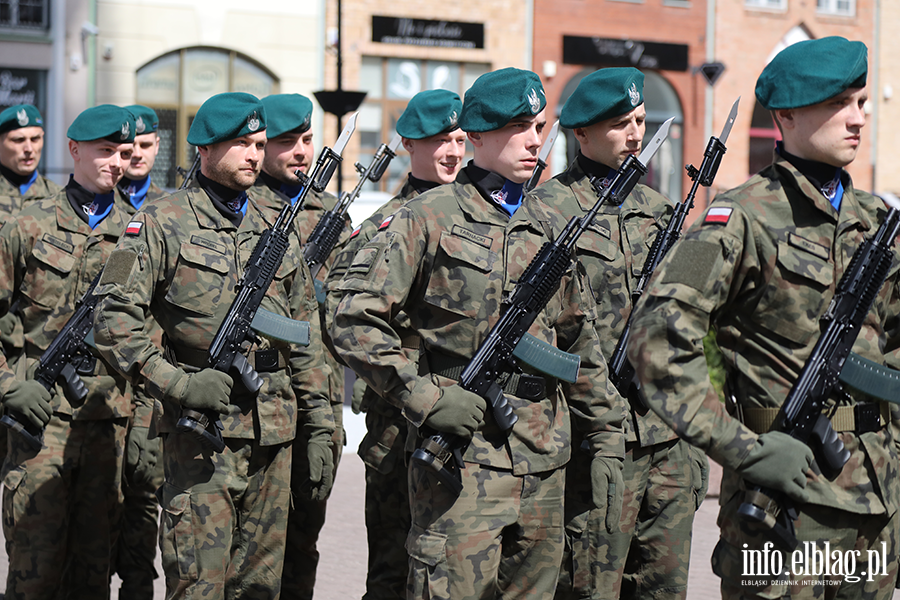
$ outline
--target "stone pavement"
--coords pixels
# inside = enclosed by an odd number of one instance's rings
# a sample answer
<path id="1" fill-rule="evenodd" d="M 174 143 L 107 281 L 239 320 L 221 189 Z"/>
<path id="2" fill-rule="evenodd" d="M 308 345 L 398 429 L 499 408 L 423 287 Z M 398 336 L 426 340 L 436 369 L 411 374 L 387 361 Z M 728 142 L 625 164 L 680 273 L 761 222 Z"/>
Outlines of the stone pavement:
<path id="1" fill-rule="evenodd" d="M 364 522 L 364 466 L 355 451 L 364 434 L 364 415 L 354 415 L 345 407 L 345 426 L 348 436 L 348 441 L 328 507 L 328 516 L 319 542 L 320 560 L 315 591 L 315 600 L 352 600 L 361 598 L 365 590 L 366 562 L 367 553 Z M 718 510 L 717 498 L 707 498 L 695 517 L 692 553 L 692 565 L 689 577 L 688 600 L 708 600 L 719 598 L 719 580 L 711 573 L 709 558 L 719 535 L 715 521 Z M 5 550 L 0 546 L 0 580 L 5 582 L 7 567 Z M 720 476 L 718 465 L 713 464 L 710 488 L 717 491 Z M 161 579 L 156 579 L 154 600 L 164 600 L 164 584 Z M 117 598 L 118 581 L 114 580 L 112 598 Z M 900 600 L 900 593 L 895 593 L 892 600 Z M 156 568 L 161 572 L 159 563 Z"/>

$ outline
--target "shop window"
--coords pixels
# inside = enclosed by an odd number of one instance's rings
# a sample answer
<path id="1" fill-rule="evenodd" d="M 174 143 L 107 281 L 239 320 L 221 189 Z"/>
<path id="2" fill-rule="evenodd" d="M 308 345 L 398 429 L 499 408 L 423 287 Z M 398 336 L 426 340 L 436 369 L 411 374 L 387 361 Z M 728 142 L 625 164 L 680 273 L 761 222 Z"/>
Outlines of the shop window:
<path id="1" fill-rule="evenodd" d="M 47 30 L 49 26 L 49 0 L 0 0 L 0 28 L 10 28 L 18 30 Z"/>
<path id="2" fill-rule="evenodd" d="M 781 140 L 781 135 L 774 122 L 771 113 L 756 100 L 749 133 L 749 160 L 748 171 L 751 176 L 757 173 L 772 162 L 775 143 Z"/>
<path id="3" fill-rule="evenodd" d="M 190 124 L 199 107 L 209 98 L 218 93 L 236 91 L 251 93 L 260 98 L 278 92 L 278 80 L 272 73 L 251 59 L 236 52 L 218 48 L 198 47 L 178 50 L 157 58 L 138 69 L 136 102 L 153 108 L 159 116 L 160 151 L 152 173 L 152 178 L 166 188 L 176 188 L 182 183 L 175 166 L 189 167 L 197 150 L 186 141 Z"/>
<path id="4" fill-rule="evenodd" d="M 749 8 L 759 8 L 779 10 L 787 10 L 787 0 L 745 0 L 745 6 Z"/>
<path id="5" fill-rule="evenodd" d="M 368 93 L 361 108 L 356 131 L 361 143 L 359 162 L 364 165 L 368 164 L 380 144 L 389 142 L 396 132 L 396 123 L 406 107 L 408 100 L 421 91 L 432 89 L 446 89 L 456 92 L 462 99 L 465 92 L 479 76 L 489 71 L 489 65 L 481 63 L 462 63 L 416 59 L 373 57 L 362 57 L 360 77 L 360 89 Z M 367 182 L 362 190 L 396 194 L 402 186 L 409 170 L 409 156 L 402 149 L 391 163 L 388 171 L 378 183 Z M 470 147 L 464 162 L 471 158 Z"/>
<path id="6" fill-rule="evenodd" d="M 817 0 L 817 12 L 821 14 L 855 17 L 855 10 L 856 0 Z"/>

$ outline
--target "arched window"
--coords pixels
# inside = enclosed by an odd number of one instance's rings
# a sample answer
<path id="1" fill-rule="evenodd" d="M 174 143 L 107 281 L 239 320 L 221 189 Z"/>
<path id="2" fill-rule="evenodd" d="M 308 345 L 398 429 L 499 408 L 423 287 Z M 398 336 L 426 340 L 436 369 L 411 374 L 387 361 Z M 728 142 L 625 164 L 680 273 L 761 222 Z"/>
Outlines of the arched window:
<path id="1" fill-rule="evenodd" d="M 233 91 L 248 92 L 260 98 L 278 92 L 278 80 L 270 71 L 250 58 L 231 50 L 209 47 L 193 47 L 172 51 L 149 62 L 137 70 L 136 102 L 153 108 L 159 116 L 160 151 L 151 176 L 165 187 L 176 188 L 182 180 L 177 176 L 176 165 L 188 166 L 193 159 L 194 149 L 185 140 L 194 115 L 205 100 L 218 93 Z"/>
<path id="2" fill-rule="evenodd" d="M 650 162 L 649 171 L 644 183 L 674 201 L 681 199 L 682 181 L 683 129 L 683 113 L 680 101 L 673 87 L 658 73 L 651 71 L 645 71 L 644 93 L 645 109 L 647 114 L 645 140 L 649 140 L 663 122 L 671 117 L 675 117 L 666 141 Z M 566 166 L 558 164 L 558 158 L 564 155 L 567 163 L 575 159 L 579 144 L 571 130 L 565 130 L 565 138 L 557 140 L 554 150 L 554 170 L 561 171 Z M 557 106 L 557 115 L 582 79 L 596 69 L 588 68 L 578 73 L 565 85 Z M 563 141 L 565 148 L 557 148 Z"/>

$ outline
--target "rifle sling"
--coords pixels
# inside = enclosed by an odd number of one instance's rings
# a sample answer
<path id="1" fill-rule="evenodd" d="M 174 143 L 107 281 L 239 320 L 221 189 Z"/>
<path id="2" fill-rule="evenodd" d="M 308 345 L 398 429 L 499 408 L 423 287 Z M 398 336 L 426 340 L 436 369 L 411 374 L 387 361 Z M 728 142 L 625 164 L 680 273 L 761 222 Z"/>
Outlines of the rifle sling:
<path id="1" fill-rule="evenodd" d="M 889 402 L 900 404 L 900 371 L 885 367 L 851 352 L 847 359 L 839 376 L 841 382 L 870 396 Z"/>
<path id="2" fill-rule="evenodd" d="M 555 382 L 546 380 L 543 376 L 523 373 L 519 374 L 507 374 L 501 375 L 496 382 L 504 392 L 516 397 L 532 401 L 540 401 L 547 397 L 548 391 L 555 389 Z M 469 361 L 461 358 L 433 352 L 427 352 L 427 362 L 430 372 L 455 381 L 459 380 Z"/>

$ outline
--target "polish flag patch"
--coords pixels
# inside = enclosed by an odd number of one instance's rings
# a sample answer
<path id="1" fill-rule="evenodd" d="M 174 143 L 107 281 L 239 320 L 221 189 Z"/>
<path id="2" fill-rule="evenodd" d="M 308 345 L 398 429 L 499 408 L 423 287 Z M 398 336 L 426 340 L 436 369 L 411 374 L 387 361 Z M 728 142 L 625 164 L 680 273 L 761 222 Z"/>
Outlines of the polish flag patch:
<path id="1" fill-rule="evenodd" d="M 127 226 L 125 232 L 128 235 L 135 236 L 139 235 L 142 228 L 143 224 L 142 222 L 130 222 Z"/>
<path id="2" fill-rule="evenodd" d="M 359 234 L 361 230 L 361 225 L 355 228 L 352 232 L 349 237 L 350 240 Z"/>
<path id="3" fill-rule="evenodd" d="M 389 226 L 391 222 L 394 217 L 393 213 L 385 219 L 379 227 L 378 229 L 379 231 L 383 230 Z"/>
<path id="4" fill-rule="evenodd" d="M 727 224 L 733 211 L 732 208 L 715 207 L 709 209 L 704 220 L 704 223 L 710 223 Z"/>

